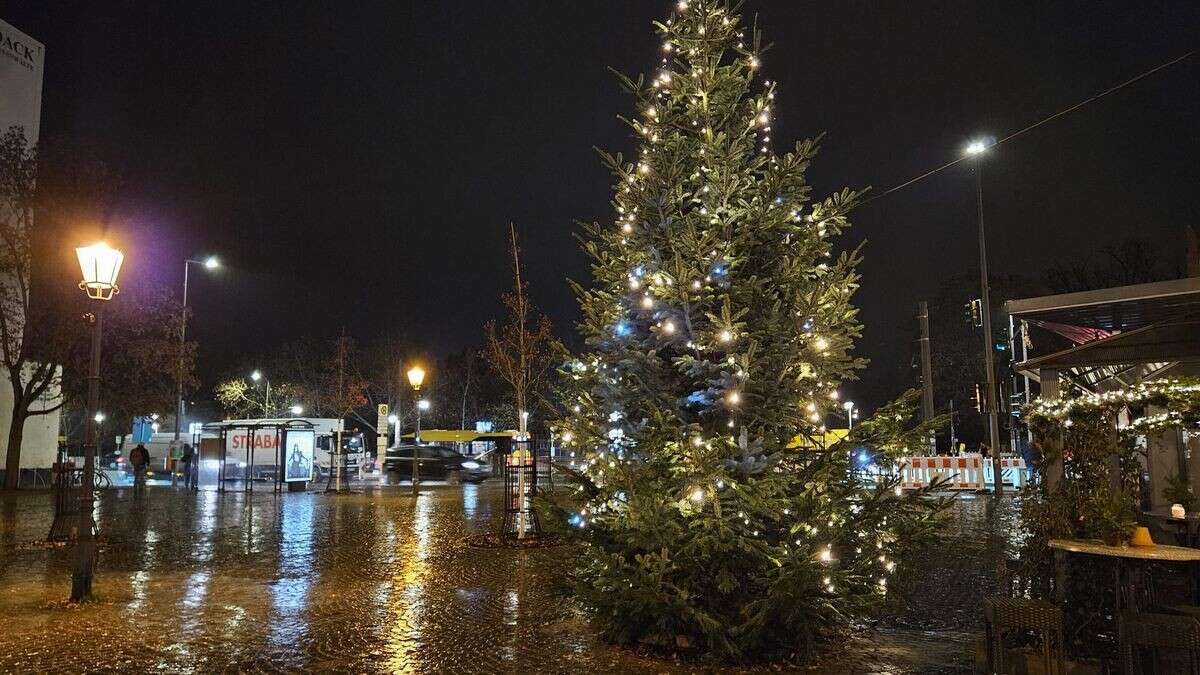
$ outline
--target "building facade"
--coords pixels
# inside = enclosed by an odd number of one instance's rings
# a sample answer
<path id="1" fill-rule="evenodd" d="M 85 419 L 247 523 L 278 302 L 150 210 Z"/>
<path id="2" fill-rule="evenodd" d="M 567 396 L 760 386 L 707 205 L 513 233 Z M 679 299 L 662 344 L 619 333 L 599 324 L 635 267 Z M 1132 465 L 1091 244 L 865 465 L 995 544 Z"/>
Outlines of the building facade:
<path id="1" fill-rule="evenodd" d="M 0 132 L 6 132 L 10 127 L 21 126 L 27 139 L 32 145 L 39 140 L 45 47 L 39 42 L 0 18 Z M 33 416 L 26 422 L 21 457 L 21 468 L 48 468 L 55 459 L 59 436 L 60 414 L 54 413 Z M 0 425 L 0 457 L 5 456 L 13 402 L 13 395 L 6 373 L 0 373 Z M 53 405 L 55 401 L 47 399 L 41 405 Z"/>

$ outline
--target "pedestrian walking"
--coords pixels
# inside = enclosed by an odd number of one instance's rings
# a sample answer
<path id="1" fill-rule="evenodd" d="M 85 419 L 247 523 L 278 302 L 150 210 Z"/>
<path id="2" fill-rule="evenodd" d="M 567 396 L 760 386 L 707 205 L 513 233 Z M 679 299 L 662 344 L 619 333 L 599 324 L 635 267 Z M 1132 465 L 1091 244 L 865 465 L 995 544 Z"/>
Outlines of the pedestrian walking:
<path id="1" fill-rule="evenodd" d="M 196 471 L 196 460 L 193 447 L 189 444 L 185 443 L 182 448 L 181 459 L 185 488 L 194 488 L 194 483 L 193 478 Z"/>
<path id="2" fill-rule="evenodd" d="M 133 468 L 135 480 L 134 487 L 134 494 L 137 495 L 144 491 L 146 475 L 148 471 L 151 460 L 150 454 L 148 450 L 143 444 L 139 443 L 130 453 L 129 460 Z"/>

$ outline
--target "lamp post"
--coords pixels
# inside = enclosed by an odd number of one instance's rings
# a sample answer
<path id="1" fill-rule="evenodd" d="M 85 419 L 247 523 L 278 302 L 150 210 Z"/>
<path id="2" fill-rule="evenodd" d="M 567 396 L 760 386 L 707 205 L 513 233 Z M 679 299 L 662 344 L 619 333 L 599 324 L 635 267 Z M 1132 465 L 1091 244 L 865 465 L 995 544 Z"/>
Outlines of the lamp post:
<path id="1" fill-rule="evenodd" d="M 990 291 L 988 273 L 985 230 L 983 212 L 982 179 L 982 157 L 992 143 L 982 140 L 976 140 L 969 144 L 964 151 L 966 155 L 975 158 L 976 194 L 978 224 L 980 283 L 984 355 L 987 381 L 986 401 L 989 426 L 989 438 L 992 451 L 992 458 L 995 494 L 999 496 L 1003 494 L 1003 484 L 1000 459 L 999 428 L 996 400 L 996 385 L 990 305 Z"/>
<path id="2" fill-rule="evenodd" d="M 848 425 L 848 431 L 852 431 L 853 427 L 853 421 L 856 416 L 856 410 L 854 402 L 850 401 L 845 401 L 842 406 L 846 412 Z"/>
<path id="3" fill-rule="evenodd" d="M 95 543 L 93 518 L 95 477 L 95 462 L 98 440 L 99 425 L 104 416 L 98 412 L 99 396 L 101 344 L 103 325 L 103 304 L 99 304 L 89 316 L 91 327 L 91 347 L 88 383 L 86 435 L 84 453 L 84 473 L 82 491 L 79 498 L 79 518 L 75 561 L 72 578 L 71 602 L 77 602 L 90 596 L 95 558 Z M 83 278 L 79 286 L 92 300 L 107 301 L 119 292 L 117 281 L 124 255 L 100 241 L 90 246 L 77 248 L 76 252 Z"/>
<path id="4" fill-rule="evenodd" d="M 418 494 L 420 442 L 420 433 L 421 411 L 428 408 L 428 401 L 418 400 L 416 404 L 416 430 L 414 436 L 414 443 L 412 471 L 412 493 L 414 497 Z M 419 392 L 424 380 L 425 372 L 420 366 L 415 366 L 407 371 L 408 380 L 414 391 L 414 399 Z"/>
<path id="5" fill-rule="evenodd" d="M 267 417 L 270 409 L 270 387 L 269 378 L 265 378 L 259 370 L 254 370 L 250 376 L 251 380 L 256 383 L 261 380 L 265 380 L 265 399 L 263 407 L 263 417 Z"/>
<path id="6" fill-rule="evenodd" d="M 178 445 L 181 433 L 181 425 L 184 414 L 183 389 L 184 367 L 184 352 L 186 333 L 189 272 L 189 265 L 203 265 L 206 269 L 213 270 L 221 265 L 216 257 L 211 256 L 202 261 L 191 259 L 185 259 L 182 300 L 182 306 L 180 330 L 180 350 L 177 371 L 177 383 L 176 418 L 174 428 L 174 443 Z"/>
<path id="7" fill-rule="evenodd" d="M 395 442 L 398 444 L 400 436 L 399 417 L 395 414 L 390 414 L 387 419 L 388 423 L 392 425 L 394 429 L 394 434 Z M 382 458 L 380 462 L 382 465 Z"/>

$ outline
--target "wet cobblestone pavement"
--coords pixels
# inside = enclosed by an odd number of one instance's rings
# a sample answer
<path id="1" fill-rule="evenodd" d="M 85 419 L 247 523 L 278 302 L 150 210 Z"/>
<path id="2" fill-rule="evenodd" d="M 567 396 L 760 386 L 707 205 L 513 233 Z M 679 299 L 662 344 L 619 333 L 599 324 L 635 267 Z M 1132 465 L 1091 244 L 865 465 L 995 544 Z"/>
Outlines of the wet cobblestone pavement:
<path id="1" fill-rule="evenodd" d="M 352 495 L 189 492 L 153 487 L 142 502 L 124 490 L 107 490 L 97 506 L 103 544 L 95 582 L 96 602 L 73 607 L 64 601 L 70 586 L 71 548 L 41 546 L 53 517 L 50 493 L 0 494 L 0 672 L 120 672 L 313 671 L 442 673 L 553 672 L 706 672 L 710 666 L 673 662 L 603 645 L 572 605 L 556 596 L 551 588 L 561 576 L 568 547 L 522 550 L 473 548 L 464 539 L 493 527 L 501 516 L 499 485 L 433 487 L 414 500 L 404 488 L 370 488 Z M 980 622 L 980 599 L 990 590 L 995 557 L 1016 543 L 1012 502 L 970 497 L 960 500 L 944 520 L 949 539 L 919 565 L 897 577 L 893 601 L 875 624 L 854 632 L 806 671 L 840 673 L 968 672 Z"/>

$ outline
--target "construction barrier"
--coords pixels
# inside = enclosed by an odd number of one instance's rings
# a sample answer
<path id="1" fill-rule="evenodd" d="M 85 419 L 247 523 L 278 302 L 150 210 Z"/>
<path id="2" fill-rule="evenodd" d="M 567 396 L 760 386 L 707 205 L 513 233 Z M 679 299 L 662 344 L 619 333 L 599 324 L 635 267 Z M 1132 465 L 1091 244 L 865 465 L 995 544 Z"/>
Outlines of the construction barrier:
<path id="1" fill-rule="evenodd" d="M 984 473 L 981 456 L 953 456 L 907 457 L 901 472 L 902 476 L 901 487 L 907 489 L 913 489 L 925 487 L 935 480 L 946 480 L 946 488 L 956 490 L 978 490 L 984 488 Z"/>
<path id="2" fill-rule="evenodd" d="M 1024 487 L 1027 482 L 1028 475 L 1025 460 L 1019 457 L 1002 456 L 1000 460 L 1002 476 L 1004 482 L 1018 488 Z M 994 485 L 993 464 L 990 459 L 984 462 L 985 482 L 990 485 Z"/>
<path id="3" fill-rule="evenodd" d="M 901 473 L 901 487 L 905 489 L 915 489 L 925 487 L 935 480 L 946 480 L 946 489 L 959 490 L 982 490 L 987 485 L 994 484 L 992 461 L 977 454 L 961 456 L 919 456 L 906 458 Z M 1019 488 L 1027 483 L 1027 469 L 1024 459 L 1017 457 L 1002 457 L 1000 461 L 1003 480 Z"/>

